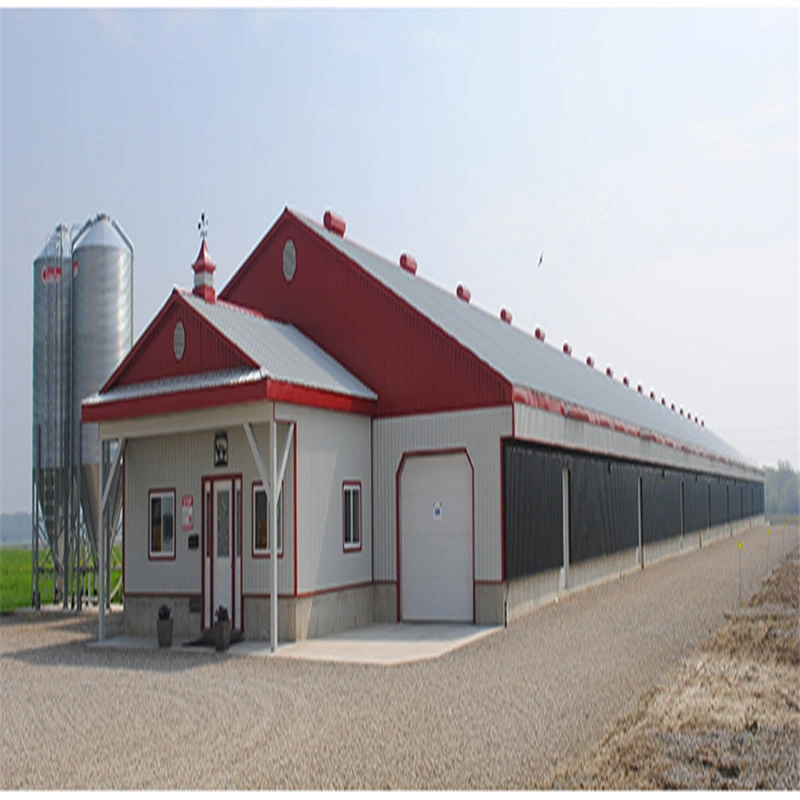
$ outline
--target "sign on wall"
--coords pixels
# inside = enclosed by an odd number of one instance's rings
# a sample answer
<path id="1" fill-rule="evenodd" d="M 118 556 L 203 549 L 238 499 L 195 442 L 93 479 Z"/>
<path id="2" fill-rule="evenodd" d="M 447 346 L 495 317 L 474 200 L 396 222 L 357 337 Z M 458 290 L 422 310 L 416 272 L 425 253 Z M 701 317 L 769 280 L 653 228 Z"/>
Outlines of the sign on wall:
<path id="1" fill-rule="evenodd" d="M 193 495 L 184 495 L 182 498 L 182 531 L 189 531 L 193 530 Z"/>
<path id="2" fill-rule="evenodd" d="M 226 431 L 219 431 L 215 433 L 214 446 L 214 467 L 226 467 L 228 464 L 228 440 Z"/>

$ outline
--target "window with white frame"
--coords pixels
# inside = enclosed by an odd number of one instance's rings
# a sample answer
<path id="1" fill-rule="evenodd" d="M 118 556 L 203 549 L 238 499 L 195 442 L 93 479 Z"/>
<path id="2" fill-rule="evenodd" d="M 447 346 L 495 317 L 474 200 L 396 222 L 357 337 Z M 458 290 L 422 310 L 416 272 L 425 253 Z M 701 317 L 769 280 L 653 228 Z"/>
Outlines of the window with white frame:
<path id="1" fill-rule="evenodd" d="M 361 489 L 360 484 L 343 484 L 343 540 L 345 550 L 360 549 L 361 545 Z"/>
<path id="2" fill-rule="evenodd" d="M 175 490 L 168 491 L 152 491 L 149 495 L 149 554 L 154 557 L 173 557 L 175 553 Z"/>
<path id="3" fill-rule="evenodd" d="M 269 555 L 270 551 L 271 539 L 269 532 L 271 522 L 270 507 L 264 487 L 260 484 L 254 484 L 253 489 L 252 516 L 253 522 L 253 553 L 257 555 Z M 278 504 L 277 551 L 279 556 L 283 554 L 283 490 Z"/>

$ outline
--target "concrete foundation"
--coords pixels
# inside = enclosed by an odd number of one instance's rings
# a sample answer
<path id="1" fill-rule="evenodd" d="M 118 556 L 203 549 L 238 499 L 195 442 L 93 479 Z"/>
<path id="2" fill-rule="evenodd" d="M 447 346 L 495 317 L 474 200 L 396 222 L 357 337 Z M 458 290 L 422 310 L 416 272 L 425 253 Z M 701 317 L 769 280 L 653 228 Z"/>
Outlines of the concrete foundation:
<path id="1" fill-rule="evenodd" d="M 164 603 L 170 607 L 174 621 L 173 626 L 173 639 L 185 639 L 200 636 L 200 613 L 190 612 L 190 601 L 188 597 L 170 597 L 165 595 L 161 597 L 126 596 L 124 602 L 124 630 L 127 635 L 157 637 L 157 621 L 159 608 Z"/>

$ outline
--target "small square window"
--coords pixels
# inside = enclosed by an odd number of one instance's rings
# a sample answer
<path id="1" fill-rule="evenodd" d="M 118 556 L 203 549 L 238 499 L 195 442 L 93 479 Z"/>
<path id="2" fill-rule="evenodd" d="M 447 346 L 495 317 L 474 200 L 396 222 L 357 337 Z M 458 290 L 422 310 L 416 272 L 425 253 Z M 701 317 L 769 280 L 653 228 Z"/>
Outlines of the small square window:
<path id="1" fill-rule="evenodd" d="M 153 557 L 174 557 L 175 553 L 175 490 L 168 491 L 151 491 L 149 495 L 149 555 Z"/>
<path id="2" fill-rule="evenodd" d="M 253 555 L 269 556 L 271 543 L 269 534 L 270 514 L 270 505 L 267 498 L 267 494 L 262 484 L 253 485 L 253 503 L 252 508 L 253 530 Z M 283 554 L 284 525 L 283 520 L 283 490 L 278 507 L 278 526 L 277 547 L 278 557 Z"/>
<path id="3" fill-rule="evenodd" d="M 359 484 L 344 484 L 343 489 L 343 541 L 345 550 L 361 549 L 361 488 Z"/>

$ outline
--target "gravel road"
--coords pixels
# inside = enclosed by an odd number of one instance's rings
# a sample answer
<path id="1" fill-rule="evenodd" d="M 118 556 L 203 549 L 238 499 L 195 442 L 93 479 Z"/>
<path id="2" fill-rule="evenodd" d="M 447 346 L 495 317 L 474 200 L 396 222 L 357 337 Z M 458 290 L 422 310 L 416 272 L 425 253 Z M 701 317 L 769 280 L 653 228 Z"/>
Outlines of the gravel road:
<path id="1" fill-rule="evenodd" d="M 768 539 L 765 526 L 647 568 L 635 575 L 578 593 L 538 611 L 518 623 L 436 660 L 389 667 L 348 665 L 226 656 L 209 651 L 124 651 L 86 647 L 96 633 L 96 617 L 22 613 L 0 620 L 0 789 L 157 789 L 534 788 L 546 786 L 560 759 L 587 751 L 609 731 L 616 719 L 635 710 L 638 698 L 724 622 L 724 614 L 739 606 L 739 541 L 741 537 L 742 597 L 747 598 L 798 537 L 798 528 L 773 526 Z M 118 616 L 110 622 L 112 632 L 121 624 Z"/>

